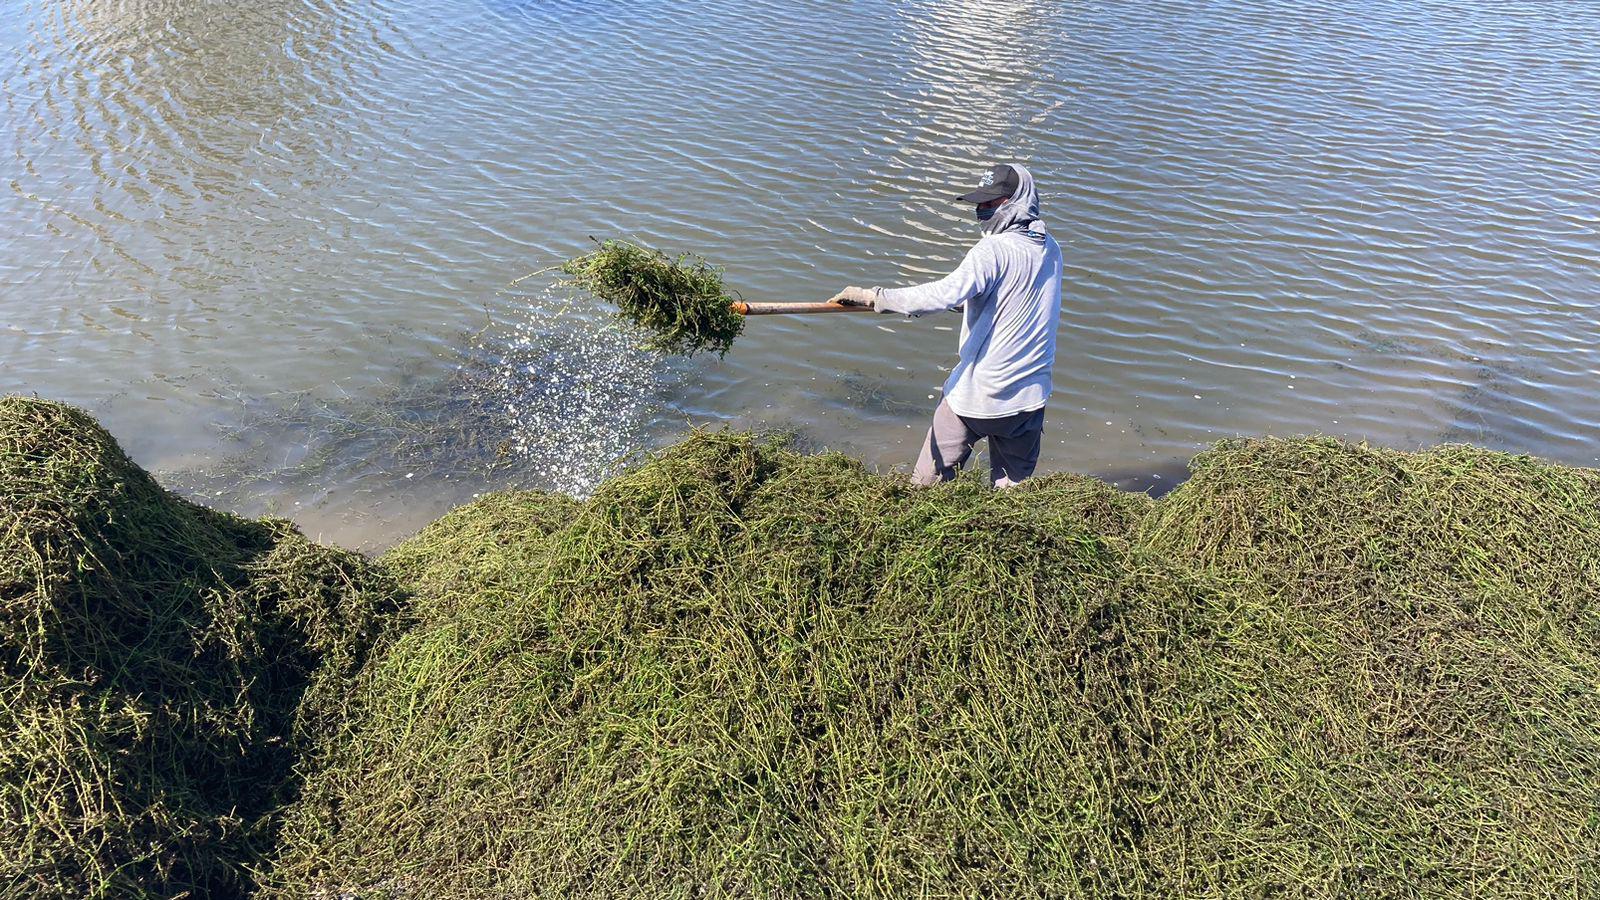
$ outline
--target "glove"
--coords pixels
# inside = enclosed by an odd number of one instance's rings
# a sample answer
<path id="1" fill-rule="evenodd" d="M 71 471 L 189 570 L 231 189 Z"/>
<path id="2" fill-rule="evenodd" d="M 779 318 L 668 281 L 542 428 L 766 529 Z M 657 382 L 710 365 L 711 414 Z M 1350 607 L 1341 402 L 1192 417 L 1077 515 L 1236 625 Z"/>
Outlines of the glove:
<path id="1" fill-rule="evenodd" d="M 871 289 L 851 286 L 845 288 L 827 302 L 850 306 L 861 306 L 874 309 L 877 296 L 877 289 Z"/>

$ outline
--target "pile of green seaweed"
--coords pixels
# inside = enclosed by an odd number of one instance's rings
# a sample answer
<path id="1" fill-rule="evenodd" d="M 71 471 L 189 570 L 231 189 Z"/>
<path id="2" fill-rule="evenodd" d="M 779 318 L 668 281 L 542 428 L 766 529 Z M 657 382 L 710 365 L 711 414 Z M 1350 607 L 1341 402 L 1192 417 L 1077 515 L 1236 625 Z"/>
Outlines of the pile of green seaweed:
<path id="1" fill-rule="evenodd" d="M 247 521 L 195 506 L 164 491 L 87 415 L 56 403 L 0 397 L 0 897 L 242 896 L 275 847 L 280 813 L 325 742 L 346 726 L 349 691 L 384 629 L 396 621 L 396 594 L 389 580 L 359 556 L 309 543 L 285 522 Z"/>
<path id="2" fill-rule="evenodd" d="M 1600 473 L 1459 446 L 1409 454 L 1319 439 L 1226 441 L 1194 460 L 1192 480 L 1158 502 L 1080 476 L 1054 475 L 999 493 L 971 481 L 918 490 L 836 454 L 805 455 L 748 434 L 698 434 L 584 500 L 512 491 L 457 510 L 366 568 L 330 550 L 348 579 L 274 620 L 313 663 L 280 683 L 337 685 L 339 691 L 289 690 L 270 709 L 305 709 L 287 728 L 229 732 L 229 749 L 287 746 L 299 760 L 252 806 L 267 822 L 237 833 L 200 814 L 179 824 L 164 804 L 181 793 L 199 811 L 241 802 L 205 734 L 163 737 L 187 765 L 54 750 L 143 692 L 44 679 L 52 660 L 12 658 L 28 634 L 54 646 L 82 615 L 84 575 L 57 568 L 44 621 L 13 616 L 13 559 L 49 545 L 49 517 L 13 525 L 6 540 L 6 716 L 80 697 L 66 713 L 0 732 L 7 882 L 48 872 L 57 885 L 94 869 L 171 894 L 176 859 L 280 897 L 1586 896 L 1600 892 Z M 114 821 L 139 841 L 67 841 L 79 818 L 33 812 L 69 783 L 80 796 L 119 796 Z M 190 682 L 239 688 L 266 656 L 186 658 Z M 74 439 L 4 443 L 7 474 L 29 453 L 38 472 L 69 465 L 50 450 Z M 192 589 L 124 565 L 148 607 L 166 609 Z M 285 594 L 258 566 L 229 575 L 250 597 Z M 2 503 L 46 506 L 63 488 L 24 494 L 8 474 Z M 192 689 L 169 706 L 215 712 L 222 702 Z M 124 547 L 68 552 L 80 567 L 125 551 Z M 235 605 L 231 628 L 248 628 L 266 610 Z M 311 607 L 357 624 L 319 631 Z M 78 535 L 116 532 L 117 516 L 76 527 Z M 34 772 L 35 793 L 16 800 L 17 772 Z M 100 435 L 91 422 L 68 418 L 73 433 Z"/>

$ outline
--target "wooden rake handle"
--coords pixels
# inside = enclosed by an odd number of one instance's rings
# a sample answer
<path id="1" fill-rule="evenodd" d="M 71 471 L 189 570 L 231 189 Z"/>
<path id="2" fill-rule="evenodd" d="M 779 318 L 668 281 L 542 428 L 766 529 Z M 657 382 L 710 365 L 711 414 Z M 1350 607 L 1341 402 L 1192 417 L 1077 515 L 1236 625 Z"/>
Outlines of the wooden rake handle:
<path id="1" fill-rule="evenodd" d="M 830 302 L 780 302 L 754 303 L 739 301 L 733 303 L 733 310 L 742 315 L 801 314 L 835 313 L 840 312 L 873 312 L 873 308 L 866 306 L 847 305 Z"/>

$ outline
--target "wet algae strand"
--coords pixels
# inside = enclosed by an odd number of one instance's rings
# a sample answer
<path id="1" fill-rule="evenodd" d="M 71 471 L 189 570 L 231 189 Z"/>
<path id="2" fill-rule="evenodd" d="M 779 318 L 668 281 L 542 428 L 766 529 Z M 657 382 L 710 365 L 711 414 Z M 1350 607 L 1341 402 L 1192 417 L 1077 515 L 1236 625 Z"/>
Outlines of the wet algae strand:
<path id="1" fill-rule="evenodd" d="M 698 435 L 606 484 L 587 502 L 522 491 L 499 494 L 454 512 L 373 563 L 306 544 L 282 526 L 223 518 L 160 493 L 85 416 L 39 401 L 5 401 L 3 428 L 5 715 L 25 726 L 0 730 L 4 824 L 0 884 L 65 885 L 86 896 L 169 895 L 188 885 L 238 885 L 271 897 L 749 897 L 1590 896 L 1600 885 L 1600 475 L 1464 446 L 1405 454 L 1323 439 L 1224 442 L 1196 459 L 1191 480 L 1159 502 L 1065 474 L 999 493 L 966 481 L 919 491 L 837 455 L 807 455 L 743 434 Z M 233 830 L 218 810 L 237 808 L 252 826 Z M 231 779 L 270 787 L 250 801 Z M 114 839 L 78 840 L 86 821 Z"/>
<path id="2" fill-rule="evenodd" d="M 579 287 L 618 307 L 620 317 L 644 329 L 650 336 L 644 345 L 649 349 L 688 356 L 707 350 L 724 356 L 745 324 L 733 305 L 740 298 L 726 291 L 721 271 L 690 253 L 671 258 L 661 251 L 618 240 L 601 241 L 595 251 L 568 261 L 561 268 L 566 284 Z"/>

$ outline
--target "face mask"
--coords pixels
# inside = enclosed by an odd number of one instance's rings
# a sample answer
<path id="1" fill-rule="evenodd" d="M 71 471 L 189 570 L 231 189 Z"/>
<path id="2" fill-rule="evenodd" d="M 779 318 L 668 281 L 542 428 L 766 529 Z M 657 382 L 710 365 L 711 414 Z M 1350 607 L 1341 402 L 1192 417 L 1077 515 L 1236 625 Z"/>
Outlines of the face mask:
<path id="1" fill-rule="evenodd" d="M 996 213 L 999 207 L 986 208 L 976 208 L 976 219 L 981 222 L 986 222 L 992 219 Z"/>

